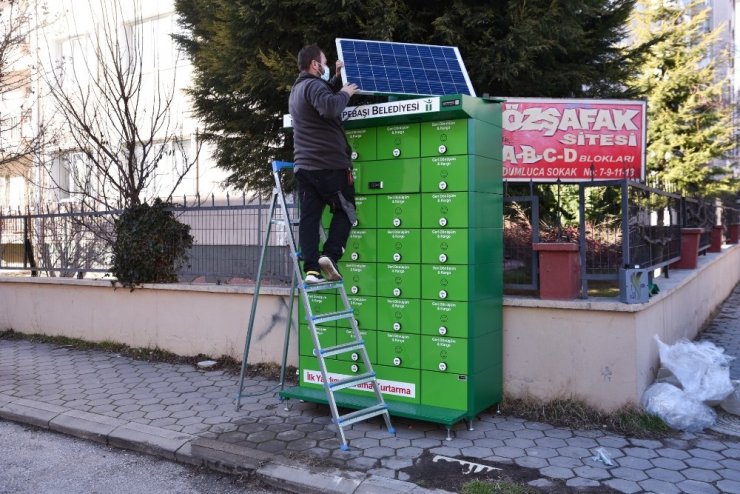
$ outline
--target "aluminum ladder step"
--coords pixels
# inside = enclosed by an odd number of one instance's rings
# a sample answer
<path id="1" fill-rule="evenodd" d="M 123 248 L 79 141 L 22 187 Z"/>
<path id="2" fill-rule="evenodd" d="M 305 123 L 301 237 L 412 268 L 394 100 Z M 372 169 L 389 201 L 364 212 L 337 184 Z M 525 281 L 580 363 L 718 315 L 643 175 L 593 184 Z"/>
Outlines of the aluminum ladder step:
<path id="1" fill-rule="evenodd" d="M 313 284 L 303 283 L 304 290 L 309 293 L 314 292 L 336 289 L 343 285 L 343 280 L 337 281 L 326 281 L 319 283 Z"/>
<path id="2" fill-rule="evenodd" d="M 328 387 L 331 392 L 335 392 L 344 389 L 376 380 L 376 372 L 368 372 L 354 376 L 334 382 L 328 383 Z"/>
<path id="3" fill-rule="evenodd" d="M 343 427 L 386 413 L 389 405 L 382 403 L 363 409 L 358 410 L 339 417 L 335 422 L 338 426 Z"/>
<path id="4" fill-rule="evenodd" d="M 311 316 L 311 320 L 313 321 L 314 325 L 319 325 L 323 323 L 333 321 L 345 319 L 351 319 L 354 315 L 354 311 L 351 309 L 347 310 L 328 313 L 315 316 Z"/>
<path id="5" fill-rule="evenodd" d="M 288 222 L 290 226 L 298 226 L 299 224 L 299 220 L 290 220 L 289 222 L 284 219 L 274 219 L 270 222 L 275 225 L 284 225 Z"/>
<path id="6" fill-rule="evenodd" d="M 343 344 L 325 348 L 320 351 L 321 355 L 325 358 L 340 354 L 362 349 L 365 345 L 363 339 L 358 341 L 354 341 Z"/>

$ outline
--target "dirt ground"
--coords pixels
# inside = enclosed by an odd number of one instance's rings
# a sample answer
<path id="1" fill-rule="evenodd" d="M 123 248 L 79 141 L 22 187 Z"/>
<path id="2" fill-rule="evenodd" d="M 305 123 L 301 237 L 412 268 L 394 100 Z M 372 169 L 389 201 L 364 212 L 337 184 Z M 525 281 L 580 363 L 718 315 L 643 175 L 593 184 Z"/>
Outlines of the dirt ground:
<path id="1" fill-rule="evenodd" d="M 523 467 L 513 464 L 491 462 L 475 458 L 462 457 L 457 458 L 469 463 L 450 462 L 440 459 L 434 461 L 435 455 L 426 453 L 415 461 L 413 466 L 401 470 L 410 476 L 409 481 L 426 488 L 436 488 L 458 493 L 466 483 L 474 480 L 489 481 L 503 481 L 526 486 L 528 482 L 542 478 L 537 469 Z M 619 492 L 605 486 L 595 487 L 567 487 L 564 481 L 549 478 L 551 485 L 547 487 L 530 487 L 531 491 L 550 494 L 582 493 L 595 494 L 610 494 Z M 493 467 L 493 469 L 480 468 L 478 465 Z"/>

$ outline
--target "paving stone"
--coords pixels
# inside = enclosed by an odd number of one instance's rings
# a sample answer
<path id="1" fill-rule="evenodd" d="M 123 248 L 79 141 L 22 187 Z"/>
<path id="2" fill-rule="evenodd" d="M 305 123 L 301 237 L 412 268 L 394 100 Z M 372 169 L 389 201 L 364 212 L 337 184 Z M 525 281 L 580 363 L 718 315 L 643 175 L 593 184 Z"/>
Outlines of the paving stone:
<path id="1" fill-rule="evenodd" d="M 512 432 L 515 431 L 519 431 L 525 429 L 523 423 L 513 421 L 509 419 L 509 421 L 499 424 L 498 425 L 498 429 L 504 431 L 508 431 Z M 487 437 L 491 437 L 488 432 L 486 434 Z"/>
<path id="2" fill-rule="evenodd" d="M 179 430 L 183 433 L 187 434 L 196 435 L 200 434 L 208 430 L 209 426 L 205 424 L 192 424 L 180 428 Z"/>
<path id="3" fill-rule="evenodd" d="M 560 467 L 551 466 L 540 469 L 540 473 L 548 477 L 560 479 L 568 479 L 577 476 L 572 469 Z"/>
<path id="4" fill-rule="evenodd" d="M 493 430 L 491 431 L 487 431 L 485 434 L 487 438 L 495 439 L 500 440 L 505 440 L 510 439 L 516 437 L 512 431 L 500 430 Z"/>
<path id="5" fill-rule="evenodd" d="M 372 458 L 377 458 L 377 459 L 389 457 L 395 455 L 395 450 L 391 448 L 385 447 L 373 447 L 365 449 L 363 455 Z M 442 453 L 436 453 L 439 454 L 444 454 Z"/>
<path id="6" fill-rule="evenodd" d="M 633 457 L 637 458 L 650 459 L 659 456 L 654 450 L 645 448 L 637 447 L 627 447 L 621 449 L 627 457 Z"/>
<path id="7" fill-rule="evenodd" d="M 493 451 L 494 455 L 506 458 L 513 459 L 519 457 L 526 456 L 523 450 L 520 448 L 506 446 L 498 448 L 494 448 Z"/>
<path id="8" fill-rule="evenodd" d="M 304 439 L 299 439 L 291 441 L 287 444 L 286 449 L 294 451 L 304 451 L 309 450 L 316 447 L 317 441 L 309 438 L 302 438 Z"/>
<path id="9" fill-rule="evenodd" d="M 684 461 L 686 464 L 692 467 L 711 470 L 717 469 L 721 469 L 722 465 L 718 462 L 713 460 L 709 460 L 702 458 L 690 458 Z"/>
<path id="10" fill-rule="evenodd" d="M 595 439 L 599 445 L 608 447 L 617 448 L 622 448 L 628 446 L 629 442 L 625 438 L 613 436 L 606 436 Z"/>
<path id="11" fill-rule="evenodd" d="M 554 457 L 558 456 L 558 452 L 555 449 L 543 447 L 534 447 L 525 449 L 526 454 L 531 457 L 543 458 L 545 459 Z"/>
<path id="12" fill-rule="evenodd" d="M 294 426 L 288 424 L 280 423 L 278 424 L 271 424 L 266 426 L 266 429 L 279 434 L 280 433 L 294 430 Z M 195 418 L 202 421 L 203 419 L 199 416 L 195 417 Z M 345 431 L 348 432 L 350 431 Z"/>
<path id="13" fill-rule="evenodd" d="M 405 448 L 401 448 L 396 451 L 396 456 L 403 458 L 412 458 L 412 459 L 420 457 L 423 453 L 423 449 L 415 447 L 407 447 Z"/>
<path id="14" fill-rule="evenodd" d="M 653 465 L 657 467 L 662 469 L 675 470 L 677 471 L 682 469 L 687 468 L 687 464 L 683 461 L 671 458 L 655 458 L 650 460 Z"/>
<path id="15" fill-rule="evenodd" d="M 725 479 L 736 481 L 740 481 L 740 470 L 732 469 L 721 469 L 716 472 Z"/>
<path id="16" fill-rule="evenodd" d="M 627 480 L 636 481 L 644 480 L 648 478 L 648 475 L 642 470 L 633 469 L 633 468 L 618 467 L 610 470 L 611 475 L 616 478 L 619 478 Z"/>
<path id="17" fill-rule="evenodd" d="M 580 459 L 592 456 L 589 450 L 581 447 L 568 446 L 568 447 L 557 448 L 557 451 L 560 455 L 571 458 Z"/>
<path id="18" fill-rule="evenodd" d="M 606 470 L 602 468 L 596 468 L 592 466 L 586 465 L 587 466 L 577 467 L 572 470 L 577 476 L 590 479 L 597 480 L 601 480 L 606 479 L 611 477 L 611 474 Z"/>
<path id="19" fill-rule="evenodd" d="M 504 443 L 506 446 L 510 447 L 523 449 L 535 446 L 535 441 L 528 439 L 518 438 L 514 438 L 505 440 Z"/>
<path id="20" fill-rule="evenodd" d="M 552 437 L 546 437 L 542 438 L 533 440 L 536 444 L 538 446 L 549 448 L 558 448 L 565 447 L 569 444 L 563 439 Z"/>
<path id="21" fill-rule="evenodd" d="M 403 439 L 396 437 L 386 437 L 380 440 L 380 445 L 386 447 L 394 448 L 397 449 L 411 446 L 411 441 L 407 439 Z"/>
<path id="22" fill-rule="evenodd" d="M 718 462 L 726 468 L 735 469 L 739 471 L 740 471 L 740 461 L 733 459 L 723 459 Z"/>
<path id="23" fill-rule="evenodd" d="M 485 431 L 481 430 L 468 430 L 455 430 L 454 433 L 456 439 L 463 439 L 475 441 L 476 440 L 485 437 Z"/>
<path id="24" fill-rule="evenodd" d="M 571 487 L 578 488 L 599 487 L 601 484 L 597 481 L 589 479 L 585 479 L 577 477 L 578 478 L 571 478 L 566 481 L 566 486 Z"/>
<path id="25" fill-rule="evenodd" d="M 570 430 L 558 429 L 549 429 L 544 431 L 544 434 L 549 437 L 564 439 L 572 438 L 573 434 Z"/>
<path id="26" fill-rule="evenodd" d="M 387 468 L 395 470 L 399 470 L 413 466 L 413 460 L 409 458 L 388 457 L 380 459 L 381 466 Z"/>
<path id="27" fill-rule="evenodd" d="M 542 431 L 552 429 L 554 427 L 549 424 L 538 422 L 524 422 L 525 429 L 526 428 L 531 430 Z"/>
<path id="28" fill-rule="evenodd" d="M 695 447 L 705 449 L 717 452 L 727 449 L 723 443 L 719 441 L 706 439 L 700 439 L 695 442 Z"/>
<path id="29" fill-rule="evenodd" d="M 514 431 L 515 438 L 528 439 L 533 440 L 545 437 L 544 433 L 540 430 L 524 429 L 525 430 Z"/>
<path id="30" fill-rule="evenodd" d="M 547 460 L 550 465 L 555 466 L 567 468 L 573 468 L 585 465 L 582 460 L 578 459 L 561 456 L 557 456 L 559 457 L 550 458 Z"/>
<path id="31" fill-rule="evenodd" d="M 635 482 L 630 480 L 620 479 L 611 479 L 604 481 L 604 484 L 620 492 L 628 494 L 642 492 L 642 488 Z"/>
<path id="32" fill-rule="evenodd" d="M 475 445 L 479 447 L 491 448 L 491 449 L 504 446 L 504 442 L 500 440 L 494 439 L 484 438 L 486 439 L 480 439 L 475 441 Z"/>
<path id="33" fill-rule="evenodd" d="M 628 441 L 634 446 L 655 450 L 663 447 L 663 442 L 655 440 L 643 439 L 632 438 Z"/>
<path id="34" fill-rule="evenodd" d="M 514 459 L 514 463 L 522 467 L 539 469 L 544 468 L 550 466 L 546 459 L 528 456 L 527 456 Z"/>
<path id="35" fill-rule="evenodd" d="M 645 471 L 645 472 L 649 477 L 655 479 L 673 483 L 679 482 L 686 479 L 680 472 L 673 470 L 666 469 L 662 468 L 655 468 Z"/>
<path id="36" fill-rule="evenodd" d="M 703 482 L 692 480 L 685 480 L 675 485 L 683 492 L 690 494 L 718 494 L 721 492 L 719 490 L 710 484 Z"/>
<path id="37" fill-rule="evenodd" d="M 671 483 L 666 482 L 661 480 L 652 479 L 648 479 L 637 483 L 645 490 L 650 493 L 663 494 L 678 494 L 682 491 L 678 487 Z"/>
<path id="38" fill-rule="evenodd" d="M 690 458 L 692 456 L 688 452 L 679 449 L 673 448 L 664 448 L 656 450 L 659 455 L 663 457 L 682 460 Z"/>
<path id="39" fill-rule="evenodd" d="M 740 481 L 726 480 L 722 480 L 717 482 L 717 486 L 722 493 L 731 494 L 740 494 Z"/>
<path id="40" fill-rule="evenodd" d="M 618 458 L 616 461 L 620 466 L 630 468 L 641 470 L 647 470 L 653 467 L 653 464 L 648 460 L 640 458 L 631 457 L 627 456 L 627 457 Z"/>
<path id="41" fill-rule="evenodd" d="M 694 480 L 704 482 L 713 482 L 722 478 L 717 473 L 711 470 L 707 470 L 698 468 L 689 468 L 681 471 L 681 472 L 688 480 Z"/>
<path id="42" fill-rule="evenodd" d="M 461 448 L 461 453 L 463 456 L 482 459 L 489 456 L 493 453 L 491 448 L 485 448 L 477 446 L 470 446 L 472 447 Z"/>
<path id="43" fill-rule="evenodd" d="M 565 440 L 566 444 L 573 447 L 577 448 L 581 448 L 588 449 L 595 448 L 599 446 L 595 439 L 588 437 L 581 437 L 577 436 L 575 437 L 571 437 Z"/>
<path id="44" fill-rule="evenodd" d="M 688 449 L 688 453 L 694 457 L 699 458 L 718 461 L 724 459 L 724 456 L 717 452 L 704 449 L 697 448 L 693 448 L 689 450 Z"/>

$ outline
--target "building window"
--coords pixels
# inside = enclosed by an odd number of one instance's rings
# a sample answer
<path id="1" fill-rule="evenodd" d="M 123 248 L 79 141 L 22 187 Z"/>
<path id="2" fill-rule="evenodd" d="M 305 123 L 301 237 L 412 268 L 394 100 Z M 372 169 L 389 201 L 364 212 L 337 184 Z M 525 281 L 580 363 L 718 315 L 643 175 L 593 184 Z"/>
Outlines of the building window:
<path id="1" fill-rule="evenodd" d="M 164 16 L 146 19 L 129 25 L 128 29 L 136 51 L 140 52 L 142 73 L 146 73 L 174 68 L 179 62 L 179 50 L 171 35 L 180 31 L 173 14 Z"/>

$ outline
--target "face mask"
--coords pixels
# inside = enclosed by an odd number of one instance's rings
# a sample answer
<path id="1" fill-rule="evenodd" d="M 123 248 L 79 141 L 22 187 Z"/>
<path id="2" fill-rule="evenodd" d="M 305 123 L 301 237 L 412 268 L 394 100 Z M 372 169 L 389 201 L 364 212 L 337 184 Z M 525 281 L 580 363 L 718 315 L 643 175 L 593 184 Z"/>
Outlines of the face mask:
<path id="1" fill-rule="evenodd" d="M 330 78 L 330 71 L 328 66 L 322 65 L 323 67 L 323 72 L 321 76 L 321 77 L 323 80 L 328 82 Z"/>

